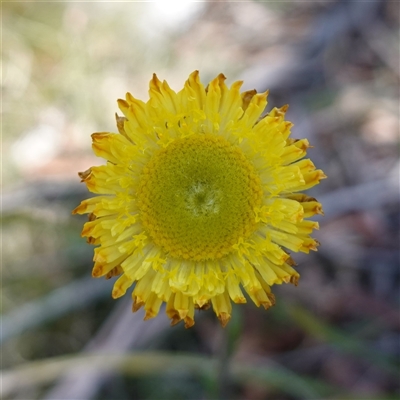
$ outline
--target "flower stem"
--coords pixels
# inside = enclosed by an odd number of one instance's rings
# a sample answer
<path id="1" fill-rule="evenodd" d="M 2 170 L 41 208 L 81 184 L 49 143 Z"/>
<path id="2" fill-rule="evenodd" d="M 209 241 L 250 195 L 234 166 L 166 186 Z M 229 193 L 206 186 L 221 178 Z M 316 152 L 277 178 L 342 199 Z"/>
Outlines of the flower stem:
<path id="1" fill-rule="evenodd" d="M 221 340 L 218 355 L 217 387 L 219 400 L 231 400 L 232 396 L 230 362 L 234 348 L 240 336 L 242 325 L 241 313 L 237 312 L 232 315 L 231 319 L 226 327 L 221 329 Z"/>
<path id="2" fill-rule="evenodd" d="M 222 329 L 221 330 L 222 334 L 221 341 L 218 353 L 218 373 L 217 377 L 218 387 L 218 399 L 223 400 L 229 399 L 230 386 L 229 379 L 229 330 L 229 323 L 228 326 Z"/>

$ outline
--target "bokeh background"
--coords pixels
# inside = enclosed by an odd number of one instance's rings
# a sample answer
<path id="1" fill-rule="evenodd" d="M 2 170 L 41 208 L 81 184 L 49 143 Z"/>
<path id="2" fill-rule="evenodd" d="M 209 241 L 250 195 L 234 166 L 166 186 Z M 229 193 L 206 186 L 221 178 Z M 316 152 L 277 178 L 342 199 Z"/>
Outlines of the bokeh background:
<path id="1" fill-rule="evenodd" d="M 399 399 L 400 320 L 399 315 L 399 72 L 399 1 L 363 0 L 285 1 L 202 2 L 2 2 L 2 331 L 2 398 L 7 399 L 167 399 L 263 399 L 286 400 L 309 399 Z M 148 83 L 154 71 L 178 91 L 191 71 L 199 69 L 204 83 L 223 71 L 229 83 L 243 78 L 245 89 L 270 90 L 269 108 L 290 103 L 288 119 L 295 123 L 293 138 L 308 138 L 313 146 L 308 155 L 330 177 L 310 192 L 324 204 L 325 213 L 316 236 L 322 244 L 317 253 L 295 256 L 301 276 L 298 288 L 288 285 L 274 288 L 278 304 L 267 312 L 252 305 L 236 306 L 230 328 L 223 331 L 211 310 L 197 314 L 195 327 L 186 331 L 182 325 L 171 328 L 163 312 L 154 320 L 142 322 L 143 312 L 131 313 L 129 296 L 116 301 L 111 299 L 112 282 L 90 278 L 93 248 L 79 236 L 85 217 L 71 216 L 71 210 L 88 195 L 84 185 L 80 183 L 76 173 L 103 162 L 92 155 L 90 133 L 115 130 L 116 98 L 123 98 L 127 91 L 146 101 Z"/>

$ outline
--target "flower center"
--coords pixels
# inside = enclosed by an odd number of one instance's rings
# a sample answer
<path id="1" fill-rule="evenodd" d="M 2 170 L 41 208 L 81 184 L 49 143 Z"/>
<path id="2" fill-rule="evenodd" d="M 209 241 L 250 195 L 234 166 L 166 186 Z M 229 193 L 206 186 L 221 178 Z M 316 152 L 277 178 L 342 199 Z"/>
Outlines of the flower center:
<path id="1" fill-rule="evenodd" d="M 239 147 L 231 145 L 228 141 L 218 136 L 205 134 L 195 134 L 187 138 L 174 140 L 168 147 L 156 152 L 144 168 L 140 179 L 137 197 L 143 225 L 155 244 L 160 247 L 172 257 L 197 261 L 218 259 L 230 253 L 241 238 L 246 240 L 256 229 L 254 208 L 260 206 L 262 197 L 261 183 L 252 166 Z"/>

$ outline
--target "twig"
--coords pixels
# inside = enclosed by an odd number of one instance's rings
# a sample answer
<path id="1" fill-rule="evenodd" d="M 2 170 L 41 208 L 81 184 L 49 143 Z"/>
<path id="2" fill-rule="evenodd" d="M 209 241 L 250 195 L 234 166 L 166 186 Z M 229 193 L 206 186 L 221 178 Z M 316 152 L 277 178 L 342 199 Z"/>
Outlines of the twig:
<path id="1" fill-rule="evenodd" d="M 356 186 L 342 188 L 332 192 L 318 195 L 318 199 L 323 205 L 325 213 L 324 220 L 329 219 L 334 219 L 350 212 L 371 210 L 393 203 L 397 204 L 399 200 L 399 186 L 398 177 L 394 176 L 389 176 L 389 178 L 361 184 Z"/>
<path id="2" fill-rule="evenodd" d="M 7 192 L 3 191 L 1 198 L 2 208 L 2 214 L 5 215 L 19 211 L 27 207 L 31 208 L 32 204 L 44 201 L 51 201 L 71 198 L 82 197 L 88 193 L 86 186 L 74 181 L 68 182 L 41 180 L 40 181 L 30 182 Z"/>
<path id="3" fill-rule="evenodd" d="M 399 191 L 398 172 L 394 171 L 388 178 L 360 184 L 355 186 L 342 188 L 332 192 L 318 195 L 318 200 L 324 205 L 325 217 L 331 219 L 355 210 L 367 210 L 377 208 L 390 203 L 397 203 L 399 199 Z M 3 201 L 6 200 L 7 205 L 6 212 L 16 212 L 24 207 L 31 206 L 33 200 L 39 201 L 42 199 L 50 199 L 54 196 L 59 199 L 64 199 L 73 196 L 82 195 L 87 191 L 79 191 L 80 184 L 68 184 L 58 183 L 55 189 L 53 185 L 38 185 L 32 186 L 28 185 L 22 192 L 11 192 L 3 196 Z M 36 187 L 41 189 L 34 189 Z"/>
<path id="4" fill-rule="evenodd" d="M 94 279 L 90 277 L 84 277 L 54 291 L 42 298 L 33 302 L 29 302 L 2 318 L 2 327 L 0 337 L 0 343 L 1 343 L 28 330 L 34 329 L 46 322 L 53 320 L 71 312 L 87 306 L 105 297 L 110 297 L 111 289 L 111 282 L 100 279 Z"/>
<path id="5" fill-rule="evenodd" d="M 145 352 L 126 354 L 116 354 L 112 352 L 106 352 L 94 355 L 86 354 L 55 358 L 27 363 L 10 371 L 4 371 L 1 376 L 3 385 L 3 396 L 8 396 L 14 393 L 19 388 L 48 383 L 61 376 L 71 369 L 79 372 L 86 380 L 88 371 L 96 371 L 98 375 L 109 374 L 117 371 L 133 376 L 145 376 L 151 374 L 161 373 L 172 369 L 187 370 L 213 379 L 216 364 L 216 360 L 205 356 L 180 354 L 175 353 L 171 354 L 160 352 Z M 277 387 L 289 394 L 306 398 L 320 398 L 332 394 L 338 394 L 339 390 L 328 385 L 323 385 L 318 381 L 304 378 L 298 375 L 294 375 L 276 363 L 270 364 L 257 359 L 257 362 L 241 361 L 232 363 L 232 376 L 235 381 L 246 383 L 250 381 L 262 386 Z M 87 399 L 87 397 L 75 397 L 72 391 L 65 397 L 52 397 L 52 400 L 61 398 L 68 399 Z M 70 382 L 74 386 L 77 382 Z"/>
<path id="6" fill-rule="evenodd" d="M 243 73 L 241 77 L 249 88 L 257 87 L 263 90 L 270 89 L 271 94 L 288 101 L 289 93 L 298 95 L 306 91 L 309 95 L 311 90 L 320 88 L 325 80 L 325 75 L 324 57 L 326 49 L 341 38 L 362 24 L 369 27 L 377 18 L 379 8 L 384 0 L 371 0 L 367 1 L 341 1 L 335 2 L 317 17 L 310 26 L 314 27 L 304 42 L 292 47 L 290 52 L 295 55 L 287 64 L 282 66 L 271 73 L 265 65 L 265 61 L 250 68 Z"/>
<path id="7" fill-rule="evenodd" d="M 93 353 L 105 353 L 112 354 L 113 357 L 119 357 L 128 352 L 129 349 L 134 348 L 138 349 L 150 343 L 157 337 L 160 337 L 162 332 L 167 329 L 169 325 L 166 317 L 161 316 L 149 321 L 143 321 L 143 316 L 141 312 L 132 314 L 131 309 L 131 299 L 127 296 L 118 305 L 105 322 L 96 335 L 85 347 L 83 351 L 83 358 L 87 357 L 91 358 Z M 62 370 L 65 375 L 43 398 L 48 400 L 61 399 L 89 399 L 94 398 L 96 394 L 103 384 L 112 376 L 113 368 L 101 368 L 98 363 L 92 362 L 82 368 L 70 367 L 72 368 Z"/>

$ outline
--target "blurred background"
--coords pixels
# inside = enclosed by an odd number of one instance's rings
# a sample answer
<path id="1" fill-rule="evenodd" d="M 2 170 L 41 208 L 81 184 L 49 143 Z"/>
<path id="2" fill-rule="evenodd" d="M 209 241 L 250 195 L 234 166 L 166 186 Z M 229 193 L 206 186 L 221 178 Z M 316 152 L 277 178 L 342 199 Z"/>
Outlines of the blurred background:
<path id="1" fill-rule="evenodd" d="M 7 399 L 247 399 L 251 400 L 344 399 L 399 399 L 400 320 L 399 315 L 399 74 L 399 1 L 376 1 L 316 0 L 312 1 L 173 2 L 2 2 L 2 263 L 2 398 Z M 308 193 L 321 201 L 326 213 L 315 236 L 322 243 L 318 252 L 309 255 L 295 254 L 301 278 L 298 288 L 288 285 L 273 288 L 278 304 L 267 312 L 251 304 L 235 306 L 229 329 L 223 332 L 212 311 L 197 313 L 195 327 L 186 331 L 182 324 L 171 328 L 163 311 L 156 319 L 142 322 L 143 312 L 130 313 L 130 296 L 117 300 L 111 300 L 112 281 L 91 279 L 93 248 L 79 236 L 86 217 L 71 216 L 71 210 L 89 195 L 76 173 L 103 162 L 92 155 L 90 134 L 97 131 L 116 131 L 114 113 L 118 111 L 116 101 L 128 91 L 146 101 L 148 84 L 153 72 L 179 91 L 190 72 L 199 69 L 204 84 L 223 71 L 229 83 L 243 78 L 245 89 L 270 90 L 269 108 L 290 103 L 287 119 L 295 123 L 292 137 L 309 139 L 313 146 L 308 155 L 330 177 Z"/>

